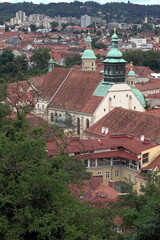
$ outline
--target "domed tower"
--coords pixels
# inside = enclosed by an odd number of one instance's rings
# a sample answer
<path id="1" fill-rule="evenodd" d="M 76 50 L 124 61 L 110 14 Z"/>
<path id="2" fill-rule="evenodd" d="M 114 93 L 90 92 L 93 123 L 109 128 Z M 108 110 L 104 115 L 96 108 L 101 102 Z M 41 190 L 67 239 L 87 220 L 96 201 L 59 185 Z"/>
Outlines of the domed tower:
<path id="1" fill-rule="evenodd" d="M 48 72 L 51 72 L 53 70 L 54 66 L 55 63 L 53 59 L 51 58 L 48 62 Z"/>
<path id="2" fill-rule="evenodd" d="M 89 33 L 86 39 L 86 48 L 84 52 L 83 53 L 82 58 L 81 56 L 82 62 L 82 70 L 85 71 L 95 71 L 96 69 L 96 61 L 97 57 L 95 55 L 94 51 L 93 51 L 91 46 L 92 40 L 90 36 L 90 35 Z"/>
<path id="3" fill-rule="evenodd" d="M 54 124 L 64 129 L 71 128 L 72 124 L 72 118 L 70 114 L 69 115 L 67 111 L 66 110 L 65 114 L 57 118 L 56 122 L 54 122 Z"/>
<path id="4" fill-rule="evenodd" d="M 107 53 L 106 58 L 103 62 L 104 64 L 104 80 L 105 82 L 109 82 L 120 83 L 125 82 L 125 69 L 126 61 L 123 59 L 122 54 L 118 48 L 118 37 L 116 33 L 116 31 L 114 28 L 114 33 L 111 38 L 111 48 L 109 52 Z"/>
<path id="5" fill-rule="evenodd" d="M 127 81 L 128 85 L 132 86 L 130 87 L 135 87 L 136 81 L 136 75 L 134 71 L 133 70 L 133 62 L 131 62 L 130 67 L 131 67 L 129 72 L 128 73 Z"/>

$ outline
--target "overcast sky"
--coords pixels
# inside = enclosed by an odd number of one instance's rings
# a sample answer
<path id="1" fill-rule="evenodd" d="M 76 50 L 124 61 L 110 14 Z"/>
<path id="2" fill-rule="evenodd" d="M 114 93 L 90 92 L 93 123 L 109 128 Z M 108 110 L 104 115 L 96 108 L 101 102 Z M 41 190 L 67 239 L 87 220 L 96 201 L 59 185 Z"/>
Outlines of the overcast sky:
<path id="1" fill-rule="evenodd" d="M 55 2 L 73 2 L 73 0 L 25 0 L 25 2 L 41 3 L 48 4 L 46 3 Z M 156 4 L 160 4 L 160 0 L 130 0 L 130 2 L 140 4 L 147 4 L 151 5 Z M 128 2 L 128 0 L 95 0 L 93 1 L 97 2 L 101 4 L 104 4 L 108 2 Z M 0 2 L 11 2 L 13 3 L 22 2 L 24 1 L 16 0 L 0 0 Z M 83 0 L 81 0 L 81 2 L 86 2 Z"/>

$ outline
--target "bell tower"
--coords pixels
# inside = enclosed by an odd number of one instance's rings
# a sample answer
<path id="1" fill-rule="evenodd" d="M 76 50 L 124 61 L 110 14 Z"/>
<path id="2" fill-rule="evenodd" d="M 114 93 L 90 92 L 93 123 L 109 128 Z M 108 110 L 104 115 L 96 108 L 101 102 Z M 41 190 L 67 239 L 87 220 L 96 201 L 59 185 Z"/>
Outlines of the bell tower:
<path id="1" fill-rule="evenodd" d="M 118 37 L 116 33 L 116 29 L 114 29 L 114 33 L 111 38 L 111 48 L 109 52 L 107 53 L 106 58 L 103 62 L 104 64 L 104 82 L 108 82 L 119 83 L 125 82 L 125 68 L 126 62 L 123 58 L 122 54 L 118 48 Z"/>
<path id="2" fill-rule="evenodd" d="M 91 47 L 92 40 L 90 36 L 90 33 L 88 33 L 88 35 L 85 41 L 86 41 L 86 48 L 84 52 L 83 53 L 82 58 L 81 56 L 82 62 L 82 70 L 85 71 L 95 71 L 96 69 L 96 61 L 97 57 L 95 55 L 94 51 L 92 49 L 92 45 Z"/>

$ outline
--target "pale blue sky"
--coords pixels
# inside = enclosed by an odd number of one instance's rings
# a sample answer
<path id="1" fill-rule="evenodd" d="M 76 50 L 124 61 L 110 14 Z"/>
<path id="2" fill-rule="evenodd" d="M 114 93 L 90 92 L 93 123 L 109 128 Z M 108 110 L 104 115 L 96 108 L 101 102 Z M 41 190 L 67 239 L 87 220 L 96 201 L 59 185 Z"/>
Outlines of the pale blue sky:
<path id="1" fill-rule="evenodd" d="M 148 5 L 158 4 L 158 5 L 160 4 L 160 0 L 130 0 L 130 2 L 140 4 L 150 4 Z M 41 3 L 48 4 L 46 3 L 55 2 L 73 2 L 73 0 L 25 0 L 26 2 Z M 93 1 L 97 2 L 101 4 L 104 4 L 108 2 L 128 2 L 128 0 L 95 0 Z M 22 2 L 24 1 L 18 0 L 0 0 L 0 2 L 11 2 L 13 3 Z M 80 0 L 81 2 L 85 2 L 85 0 Z"/>

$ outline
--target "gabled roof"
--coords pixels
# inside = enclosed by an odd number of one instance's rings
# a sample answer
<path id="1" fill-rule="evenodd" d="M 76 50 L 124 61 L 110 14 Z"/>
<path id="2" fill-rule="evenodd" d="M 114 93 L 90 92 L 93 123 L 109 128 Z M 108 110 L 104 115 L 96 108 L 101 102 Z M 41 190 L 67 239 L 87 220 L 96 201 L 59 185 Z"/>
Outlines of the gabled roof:
<path id="1" fill-rule="evenodd" d="M 151 163 L 146 166 L 147 167 L 142 168 L 143 171 L 152 170 L 156 168 L 159 170 L 160 170 L 160 155 L 158 155 Z"/>
<path id="2" fill-rule="evenodd" d="M 94 135 L 101 136 L 105 137 L 106 135 L 101 133 L 102 129 L 102 127 L 108 128 L 108 133 L 109 135 L 114 134 L 125 134 L 139 138 L 140 138 L 142 134 L 147 139 L 153 140 L 153 141 L 160 138 L 160 116 L 156 116 L 147 113 L 124 109 L 120 107 L 116 107 L 102 118 L 94 124 L 89 128 L 84 131 L 89 134 Z"/>
<path id="3" fill-rule="evenodd" d="M 48 77 L 43 86 L 44 93 L 41 95 L 44 97 L 49 97 L 54 96 L 49 104 L 49 108 L 53 108 L 65 110 L 66 103 L 69 111 L 74 111 L 84 113 L 92 114 L 95 110 L 101 101 L 103 97 L 93 96 L 92 94 L 102 78 L 102 74 L 98 71 L 83 71 L 78 67 L 76 66 L 71 69 L 55 68 L 53 70 Z"/>
<path id="4" fill-rule="evenodd" d="M 98 207 L 106 207 L 110 201 L 116 200 L 119 194 L 118 192 L 109 186 L 104 185 L 102 182 L 103 180 L 101 176 L 95 176 L 90 179 L 91 180 L 86 180 L 84 181 L 82 186 L 79 186 L 75 184 L 70 184 L 69 188 L 74 196 L 78 198 L 79 200 L 83 202 L 87 202 L 91 204 L 91 206 Z"/>

